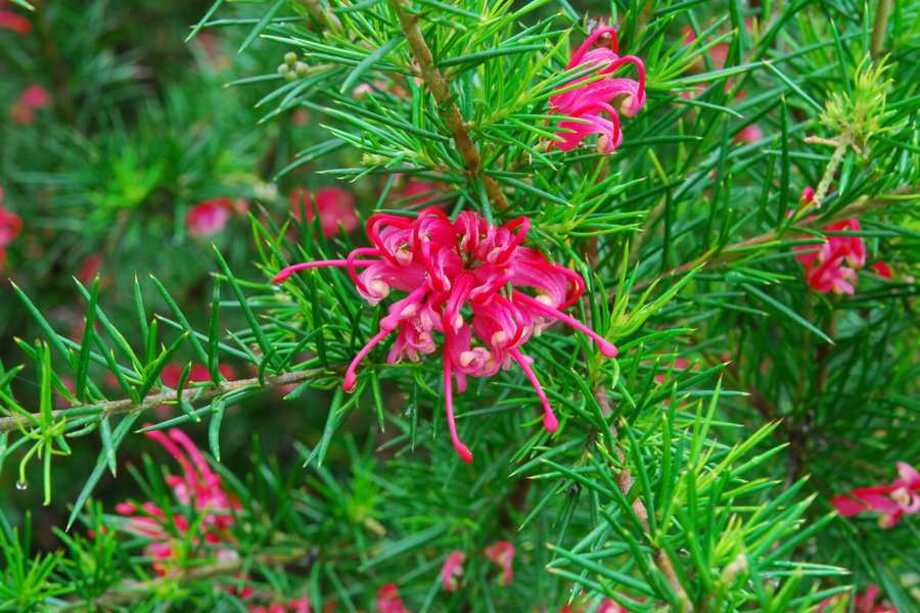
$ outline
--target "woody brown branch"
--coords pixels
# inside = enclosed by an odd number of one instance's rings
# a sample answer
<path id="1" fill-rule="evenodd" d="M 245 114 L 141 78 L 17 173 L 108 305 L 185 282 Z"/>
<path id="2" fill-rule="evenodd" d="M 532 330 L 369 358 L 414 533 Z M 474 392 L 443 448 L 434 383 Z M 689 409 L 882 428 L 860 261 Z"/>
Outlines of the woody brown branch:
<path id="1" fill-rule="evenodd" d="M 208 388 L 195 387 L 183 390 L 181 400 L 188 402 L 206 401 L 229 392 L 252 387 L 274 387 L 299 383 L 316 377 L 326 372 L 320 369 L 312 369 L 266 377 L 261 380 L 257 378 L 243 379 L 218 383 Z M 64 417 L 71 413 L 87 410 L 96 410 L 99 417 L 120 414 L 142 412 L 155 407 L 178 400 L 177 390 L 168 390 L 147 396 L 139 402 L 127 399 L 100 402 L 53 411 L 52 416 L 56 419 Z M 15 414 L 0 418 L 0 433 L 18 428 L 30 426 L 39 423 L 40 415 L 34 414 Z"/>
<path id="2" fill-rule="evenodd" d="M 678 577 L 673 564 L 666 551 L 654 545 L 648 517 L 648 512 L 641 498 L 637 496 L 632 506 L 634 512 L 651 546 L 655 564 L 665 577 L 672 590 L 677 597 L 680 605 L 679 611 L 686 613 L 691 613 L 694 608 Z M 620 468 L 615 477 L 616 483 L 624 497 L 628 495 L 634 483 L 634 479 L 628 468 L 625 454 L 620 445 L 615 444 L 613 451 Z M 604 415 L 609 417 L 613 412 L 613 408 L 605 391 L 600 387 L 595 390 L 595 397 L 601 408 Z M 610 425 L 610 432 L 613 440 L 618 440 L 619 434 L 615 425 Z"/>
<path id="3" fill-rule="evenodd" d="M 479 151 L 469 135 L 469 131 L 460 111 L 453 99 L 448 82 L 439 69 L 418 25 L 418 17 L 410 12 L 405 2 L 401 0 L 389 0 L 389 4 L 395 12 L 417 63 L 423 80 L 437 103 L 439 114 L 453 136 L 457 149 L 464 161 L 468 172 L 472 176 L 480 176 L 483 182 L 489 199 L 498 210 L 508 209 L 508 204 L 499 184 L 492 178 L 481 174 L 481 159 Z"/>
<path id="4" fill-rule="evenodd" d="M 870 48 L 871 55 L 874 60 L 878 60 L 882 57 L 884 50 L 885 36 L 889 20 L 894 4 L 894 0 L 878 0 L 877 6 L 877 10 L 873 26 Z"/>

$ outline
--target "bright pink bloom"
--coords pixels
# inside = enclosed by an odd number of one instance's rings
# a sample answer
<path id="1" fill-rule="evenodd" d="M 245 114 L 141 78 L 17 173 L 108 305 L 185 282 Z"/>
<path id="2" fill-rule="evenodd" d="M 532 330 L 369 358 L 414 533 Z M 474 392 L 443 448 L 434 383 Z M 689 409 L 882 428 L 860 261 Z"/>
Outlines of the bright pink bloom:
<path id="1" fill-rule="evenodd" d="M 872 264 L 872 269 L 877 275 L 886 279 L 892 279 L 892 271 L 890 267 L 885 261 L 879 261 Z"/>
<path id="2" fill-rule="evenodd" d="M 356 213 L 354 196 L 346 190 L 334 187 L 320 189 L 314 199 L 308 190 L 300 188 L 293 190 L 290 196 L 290 200 L 293 213 L 297 219 L 301 219 L 301 211 L 305 209 L 308 222 L 312 222 L 318 210 L 321 228 L 325 236 L 332 237 L 339 233 L 339 225 L 348 233 L 353 231 L 359 226 L 359 220 Z"/>
<path id="3" fill-rule="evenodd" d="M 169 475 L 166 479 L 178 504 L 192 507 L 202 514 L 203 520 L 197 529 L 201 532 L 205 543 L 214 546 L 227 540 L 227 531 L 234 522 L 234 512 L 241 508 L 240 503 L 223 489 L 220 477 L 214 472 L 201 452 L 190 438 L 176 427 L 166 431 L 149 431 L 146 436 L 160 443 L 182 468 L 182 475 Z M 146 554 L 154 560 L 154 568 L 159 575 L 167 574 L 169 566 L 168 561 L 176 557 L 175 545 L 170 529 L 170 523 L 162 510 L 151 502 L 145 502 L 139 507 L 130 501 L 116 504 L 115 511 L 130 518 L 127 531 L 148 538 L 152 541 L 145 549 Z M 172 518 L 171 525 L 181 534 L 188 533 L 189 525 L 184 513 L 176 513 Z M 235 551 L 224 546 L 217 549 L 216 554 L 221 559 L 233 558 L 237 555 Z"/>
<path id="4" fill-rule="evenodd" d="M 24 90 L 17 101 L 14 103 L 10 109 L 11 118 L 17 123 L 24 125 L 28 125 L 33 123 L 35 118 L 35 112 L 50 105 L 51 101 L 50 95 L 44 88 L 39 85 L 31 85 Z"/>
<path id="5" fill-rule="evenodd" d="M 377 591 L 375 604 L 378 613 L 409 613 L 399 594 L 397 585 L 390 583 L 383 586 Z"/>
<path id="6" fill-rule="evenodd" d="M 884 528 L 890 528 L 896 525 L 904 514 L 914 514 L 920 511 L 920 473 L 907 463 L 897 462 L 899 477 L 889 485 L 857 488 L 845 495 L 834 496 L 830 502 L 842 516 L 849 517 L 868 511 L 879 512 L 879 525 Z"/>
<path id="7" fill-rule="evenodd" d="M 531 222 L 523 216 L 500 226 L 491 226 L 477 212 L 463 211 L 453 223 L 441 209 L 427 207 L 415 219 L 388 214 L 375 214 L 367 220 L 367 234 L 374 246 L 354 249 L 346 259 L 308 262 L 287 267 L 274 276 L 274 283 L 282 283 L 299 270 L 326 267 L 346 268 L 360 295 L 374 306 L 395 290 L 407 294 L 389 306 L 387 315 L 379 321 L 379 330 L 354 357 L 344 376 L 343 387 L 347 392 L 355 389 L 357 368 L 374 347 L 395 333 L 396 337 L 387 359 L 392 364 L 404 358 L 415 361 L 438 350 L 434 333 L 440 334 L 445 405 L 451 439 L 456 453 L 469 463 L 473 456 L 457 435 L 453 402 L 453 381 L 461 392 L 465 390 L 467 376 L 491 377 L 502 368 L 518 364 L 543 405 L 545 429 L 554 433 L 559 423 L 531 365 L 533 360 L 520 351 L 529 338 L 556 320 L 562 322 L 595 340 L 604 355 L 615 358 L 617 347 L 562 311 L 576 303 L 585 289 L 581 276 L 569 269 L 549 262 L 540 252 L 523 246 Z M 471 317 L 464 315 L 463 307 L 469 307 Z"/>
<path id="8" fill-rule="evenodd" d="M 3 199 L 4 195 L 2 187 L 0 187 L 0 271 L 4 267 L 6 259 L 6 248 L 21 232 L 23 226 L 21 218 L 17 215 L 5 209 L 3 205 Z"/>
<path id="9" fill-rule="evenodd" d="M 829 236 L 819 245 L 808 245 L 793 247 L 797 254 L 796 259 L 804 266 L 808 285 L 813 289 L 822 293 L 832 292 L 836 294 L 853 294 L 858 270 L 865 265 L 866 257 L 865 243 L 860 236 Z M 852 217 L 823 227 L 824 232 L 858 232 L 862 229 L 859 220 Z M 802 193 L 800 199 L 803 206 L 811 203 L 814 198 L 814 190 L 807 186 Z"/>
<path id="10" fill-rule="evenodd" d="M 20 233 L 23 226 L 21 218 L 17 215 L 7 210 L 3 206 L 3 189 L 0 187 L 0 250 L 2 250 L 10 244 Z"/>
<path id="11" fill-rule="evenodd" d="M 756 124 L 748 124 L 737 133 L 734 138 L 735 142 L 750 144 L 758 142 L 763 138 L 764 134 L 763 130 Z"/>
<path id="12" fill-rule="evenodd" d="M 623 142 L 619 113 L 629 117 L 635 116 L 646 102 L 646 75 L 644 63 L 637 56 L 619 56 L 618 51 L 618 42 L 615 28 L 604 26 L 594 30 L 571 57 L 567 70 L 589 66 L 595 68 L 592 74 L 581 77 L 573 82 L 583 84 L 550 97 L 550 105 L 553 112 L 573 119 L 560 122 L 557 134 L 563 141 L 550 141 L 549 147 L 569 151 L 580 145 L 585 138 L 592 134 L 598 134 L 597 150 L 602 153 L 611 153 Z M 631 64 L 637 72 L 638 80 L 612 76 L 620 69 Z M 570 83 L 560 89 L 572 88 Z"/>
<path id="13" fill-rule="evenodd" d="M 463 574 L 463 567 L 466 557 L 463 551 L 455 550 L 448 555 L 442 567 L 441 574 L 441 578 L 443 589 L 452 592 L 456 591 L 459 587 L 461 578 Z"/>
<path id="14" fill-rule="evenodd" d="M 201 237 L 214 235 L 222 231 L 233 214 L 245 212 L 248 207 L 247 202 L 240 200 L 234 200 L 225 197 L 204 201 L 190 208 L 186 215 L 186 225 L 191 235 Z"/>
<path id="15" fill-rule="evenodd" d="M 31 32 L 32 26 L 28 18 L 20 14 L 13 11 L 2 9 L 6 6 L 5 2 L 0 4 L 0 30 L 8 30 L 21 35 L 25 35 Z"/>
<path id="16" fill-rule="evenodd" d="M 503 586 L 509 585 L 513 579 L 513 561 L 515 554 L 515 548 L 513 544 L 508 541 L 499 541 L 484 549 L 484 555 L 501 569 L 501 573 L 499 577 L 499 584 Z"/>

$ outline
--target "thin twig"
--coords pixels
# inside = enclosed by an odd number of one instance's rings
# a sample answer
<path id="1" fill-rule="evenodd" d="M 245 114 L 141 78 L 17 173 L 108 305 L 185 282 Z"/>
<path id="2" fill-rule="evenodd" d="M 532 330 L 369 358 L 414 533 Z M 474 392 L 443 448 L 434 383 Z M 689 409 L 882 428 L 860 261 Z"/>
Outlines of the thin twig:
<path id="1" fill-rule="evenodd" d="M 259 378 L 244 379 L 221 382 L 207 388 L 196 387 L 183 390 L 182 400 L 190 402 L 210 399 L 229 392 L 249 387 L 273 387 L 302 382 L 327 372 L 321 369 L 311 369 L 266 377 L 261 382 Z M 99 416 L 140 412 L 177 400 L 177 391 L 168 389 L 159 393 L 148 395 L 139 402 L 128 399 L 113 400 L 71 407 L 67 409 L 55 410 L 52 414 L 55 419 L 65 417 L 70 413 L 80 410 L 96 409 Z M 39 423 L 39 414 L 14 414 L 0 419 L 0 433 Z"/>
<path id="2" fill-rule="evenodd" d="M 870 52 L 873 59 L 879 60 L 884 52 L 885 35 L 887 30 L 888 23 L 894 4 L 893 0 L 879 0 L 871 38 Z"/>
<path id="3" fill-rule="evenodd" d="M 488 196 L 497 209 L 504 210 L 508 208 L 508 203 L 498 183 L 492 178 L 481 174 L 481 162 L 480 153 L 470 137 L 468 129 L 451 93 L 449 83 L 438 68 L 431 52 L 418 25 L 418 17 L 411 13 L 403 0 L 389 0 L 390 5 L 396 13 L 419 68 L 423 79 L 438 105 L 438 112 L 452 134 L 457 148 L 471 176 L 481 176 Z"/>
<path id="4" fill-rule="evenodd" d="M 653 552 L 653 557 L 656 565 L 666 578 L 668 583 L 680 602 L 680 612 L 691 613 L 694 608 L 676 573 L 671 559 L 665 551 L 654 544 L 648 519 L 648 512 L 640 496 L 637 496 L 633 504 L 633 509 L 648 539 Z M 634 478 L 627 467 L 626 456 L 620 445 L 616 444 L 613 451 L 621 467 L 615 478 L 618 487 L 624 496 L 628 496 L 634 482 Z M 600 387 L 595 390 L 595 397 L 605 415 L 612 415 L 613 408 L 605 391 Z M 610 432 L 613 439 L 618 441 L 619 435 L 616 425 L 610 425 Z"/>

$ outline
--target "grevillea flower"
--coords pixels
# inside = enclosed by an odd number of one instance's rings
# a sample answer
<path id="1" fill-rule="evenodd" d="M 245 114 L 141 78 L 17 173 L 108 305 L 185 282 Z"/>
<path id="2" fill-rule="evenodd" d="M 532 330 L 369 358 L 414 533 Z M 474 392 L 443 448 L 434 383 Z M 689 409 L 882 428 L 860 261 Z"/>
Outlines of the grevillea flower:
<path id="1" fill-rule="evenodd" d="M 168 475 L 166 480 L 178 504 L 193 508 L 201 514 L 203 520 L 196 528 L 203 536 L 204 542 L 216 549 L 215 554 L 220 560 L 234 559 L 237 555 L 235 550 L 226 546 L 227 532 L 234 521 L 234 512 L 241 508 L 240 503 L 223 489 L 220 477 L 214 472 L 201 452 L 190 438 L 177 428 L 166 431 L 149 431 L 146 436 L 158 442 L 176 461 L 182 469 L 182 475 Z M 176 558 L 178 552 L 174 543 L 169 521 L 164 512 L 151 501 L 138 506 L 131 502 L 124 502 L 116 505 L 115 512 L 131 518 L 126 528 L 129 532 L 151 539 L 144 552 L 154 560 L 154 570 L 161 575 L 166 575 L 170 570 L 170 561 Z M 171 519 L 172 527 L 181 534 L 185 534 L 191 529 L 185 514 L 175 513 Z"/>
<path id="2" fill-rule="evenodd" d="M 22 229 L 22 219 L 17 215 L 7 210 L 3 206 L 3 191 L 0 187 L 0 249 L 7 247 L 19 234 Z"/>
<path id="3" fill-rule="evenodd" d="M 898 613 L 897 609 L 885 599 L 878 603 L 881 592 L 879 586 L 872 584 L 864 591 L 853 598 L 853 613 Z M 823 600 L 816 609 L 816 613 L 843 613 L 852 610 L 847 606 L 849 594 L 839 594 Z"/>
<path id="4" fill-rule="evenodd" d="M 501 571 L 499 578 L 499 584 L 503 586 L 509 585 L 513 579 L 513 561 L 515 554 L 515 548 L 513 544 L 508 541 L 498 541 L 484 549 L 484 555 L 499 567 Z"/>
<path id="5" fill-rule="evenodd" d="M 866 250 L 864 241 L 859 236 L 827 236 L 820 245 L 808 245 L 793 247 L 797 253 L 796 258 L 805 268 L 806 281 L 811 288 L 822 293 L 853 294 L 858 270 L 864 266 L 866 261 Z M 852 218 L 829 224 L 822 229 L 826 232 L 858 232 L 862 229 L 859 220 Z M 806 187 L 802 192 L 800 200 L 804 207 L 813 201 L 815 192 L 811 187 Z"/>
<path id="6" fill-rule="evenodd" d="M 8 30 L 21 35 L 28 34 L 32 28 L 31 23 L 28 18 L 20 14 L 10 10 L 5 10 L 8 2 L 0 2 L 0 30 Z"/>
<path id="7" fill-rule="evenodd" d="M 375 602 L 377 613 L 409 613 L 399 594 L 397 585 L 389 583 L 378 589 Z"/>
<path id="8" fill-rule="evenodd" d="M 461 578 L 463 574 L 463 567 L 466 557 L 462 551 L 456 550 L 450 553 L 445 560 L 441 572 L 441 581 L 444 590 L 451 592 L 457 591 L 459 587 Z"/>
<path id="9" fill-rule="evenodd" d="M 613 600 L 608 598 L 602 601 L 597 609 L 596 613 L 627 613 L 627 609 L 621 606 Z"/>
<path id="10" fill-rule="evenodd" d="M 553 321 L 560 321 L 594 339 L 605 356 L 616 357 L 617 347 L 563 311 L 577 302 L 585 290 L 582 277 L 570 269 L 551 263 L 540 252 L 523 246 L 531 222 L 524 216 L 497 227 L 490 224 L 476 212 L 464 211 L 452 222 L 444 212 L 434 207 L 425 209 L 415 219 L 388 214 L 376 214 L 368 218 L 366 232 L 373 246 L 353 250 L 346 259 L 306 262 L 282 269 L 273 280 L 280 284 L 299 270 L 326 267 L 346 268 L 360 295 L 374 306 L 395 290 L 406 294 L 389 306 L 387 315 L 379 321 L 379 330 L 353 358 L 344 376 L 343 387 L 347 392 L 355 388 L 357 369 L 373 348 L 395 333 L 396 339 L 389 352 L 388 362 L 393 363 L 405 358 L 415 361 L 438 350 L 435 334 L 440 334 L 445 407 L 451 440 L 456 452 L 465 462 L 472 462 L 472 454 L 457 436 L 453 402 L 453 383 L 464 392 L 467 376 L 488 377 L 513 364 L 519 365 L 543 405 L 545 429 L 554 433 L 559 423 L 531 365 L 533 360 L 520 351 L 525 343 Z"/>
<path id="11" fill-rule="evenodd" d="M 850 517 L 866 512 L 875 512 L 879 514 L 879 525 L 883 528 L 890 528 L 895 526 L 905 514 L 914 514 L 920 511 L 920 473 L 907 463 L 897 462 L 897 469 L 899 477 L 890 484 L 863 488 L 857 488 L 844 495 L 835 496 L 830 502 L 843 517 Z"/>
<path id="12" fill-rule="evenodd" d="M 570 70 L 587 66 L 596 69 L 590 74 L 579 78 L 573 83 L 582 85 L 565 84 L 561 89 L 567 90 L 550 97 L 550 105 L 553 112 L 573 119 L 560 122 L 557 134 L 563 141 L 551 141 L 549 146 L 565 151 L 573 150 L 589 135 L 598 134 L 597 148 L 600 153 L 612 153 L 622 142 L 620 113 L 628 117 L 634 117 L 646 103 L 646 73 L 643 61 L 635 56 L 619 56 L 618 51 L 618 41 L 615 28 L 603 26 L 593 31 L 572 56 L 565 70 Z M 636 70 L 638 80 L 613 76 L 618 70 L 631 64 Z"/>
<path id="13" fill-rule="evenodd" d="M 33 123 L 35 119 L 35 112 L 50 105 L 51 101 L 50 93 L 40 85 L 31 85 L 24 90 L 17 101 L 10 107 L 10 114 L 13 121 L 23 125 L 28 125 Z"/>
<path id="14" fill-rule="evenodd" d="M 290 201 L 293 213 L 296 218 L 300 220 L 302 209 L 306 211 L 307 222 L 312 222 L 318 211 L 322 231 L 326 237 L 331 237 L 337 235 L 340 225 L 348 234 L 358 228 L 359 222 L 355 208 L 355 198 L 351 193 L 341 188 L 329 187 L 318 191 L 315 198 L 307 190 L 300 188 L 293 190 L 290 196 Z"/>
<path id="15" fill-rule="evenodd" d="M 186 225 L 191 235 L 201 237 L 214 235 L 222 231 L 234 213 L 244 213 L 249 205 L 243 200 L 234 200 L 225 197 L 204 201 L 190 208 L 186 214 Z"/>

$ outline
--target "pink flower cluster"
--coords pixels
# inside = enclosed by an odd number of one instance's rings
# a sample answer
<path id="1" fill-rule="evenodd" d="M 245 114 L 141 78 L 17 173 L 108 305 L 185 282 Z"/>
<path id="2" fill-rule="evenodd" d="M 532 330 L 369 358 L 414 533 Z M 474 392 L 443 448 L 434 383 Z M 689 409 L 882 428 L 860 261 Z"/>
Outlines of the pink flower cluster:
<path id="1" fill-rule="evenodd" d="M 400 597 L 397 584 L 391 583 L 384 585 L 377 590 L 375 602 L 377 613 L 409 613 L 409 611 Z"/>
<path id="2" fill-rule="evenodd" d="M 244 200 L 224 197 L 204 201 L 190 208 L 186 214 L 186 225 L 191 235 L 201 237 L 211 236 L 221 232 L 234 214 L 244 214 L 248 209 L 248 203 Z"/>
<path id="3" fill-rule="evenodd" d="M 833 596 L 822 601 L 816 609 L 816 613 L 829 613 L 839 611 L 851 611 L 855 613 L 898 613 L 897 608 L 885 599 L 878 603 L 881 591 L 878 585 L 872 584 L 864 591 L 854 597 L 852 610 L 846 605 L 849 597 L 847 594 Z"/>
<path id="4" fill-rule="evenodd" d="M 510 541 L 499 541 L 483 549 L 483 555 L 489 560 L 498 566 L 500 571 L 499 584 L 503 586 L 510 585 L 513 579 L 513 561 L 515 554 L 515 547 Z M 454 550 L 446 557 L 441 570 L 441 581 L 444 591 L 454 592 L 458 590 L 463 573 L 463 565 L 467 556 L 460 550 Z"/>
<path id="5" fill-rule="evenodd" d="M 853 294 L 858 270 L 864 266 L 866 261 L 866 248 L 862 238 L 857 236 L 829 236 L 819 246 L 807 245 L 793 248 L 797 253 L 796 258 L 805 268 L 806 281 L 811 288 L 821 293 Z M 862 229 L 859 220 L 852 217 L 823 227 L 824 232 L 858 232 Z M 807 187 L 802 192 L 801 201 L 805 206 L 814 199 L 814 189 Z"/>
<path id="6" fill-rule="evenodd" d="M 13 121 L 22 125 L 29 125 L 34 122 L 36 111 L 48 107 L 51 102 L 51 97 L 47 90 L 39 85 L 31 85 L 24 90 L 17 101 L 10 107 L 10 116 Z"/>
<path id="7" fill-rule="evenodd" d="M 240 503 L 224 490 L 219 475 L 212 471 L 206 459 L 191 439 L 181 430 L 174 428 L 167 431 L 150 431 L 145 434 L 160 444 L 175 459 L 182 469 L 182 475 L 169 475 L 166 480 L 178 504 L 193 508 L 202 514 L 203 520 L 194 528 L 203 535 L 204 543 L 214 548 L 215 556 L 221 560 L 235 559 L 238 555 L 235 549 L 228 546 L 228 531 L 234 522 L 234 512 L 241 508 Z M 153 560 L 153 568 L 161 577 L 169 574 L 178 554 L 171 528 L 184 535 L 191 529 L 185 515 L 178 512 L 168 519 L 163 510 L 148 501 L 139 506 L 132 502 L 119 503 L 115 508 L 116 512 L 129 518 L 127 531 L 151 539 L 144 552 Z"/>
<path id="8" fill-rule="evenodd" d="M 563 140 L 550 142 L 549 148 L 557 147 L 564 152 L 578 147 L 587 136 L 598 133 L 597 150 L 602 153 L 611 153 L 619 147 L 623 139 L 619 114 L 633 118 L 646 103 L 646 73 L 643 61 L 635 56 L 619 56 L 618 51 L 618 41 L 615 28 L 607 26 L 596 28 L 575 52 L 566 67 L 567 71 L 584 67 L 594 67 L 593 73 L 579 78 L 574 82 L 559 88 L 565 90 L 550 97 L 550 105 L 553 112 L 573 119 L 560 121 L 557 136 Z M 621 67 L 632 65 L 637 72 L 638 80 L 613 76 Z"/>
<path id="9" fill-rule="evenodd" d="M 0 269 L 2 269 L 6 259 L 6 248 L 20 233 L 22 229 L 22 221 L 20 217 L 4 208 L 3 204 L 4 194 L 2 187 L 0 187 Z"/>
<path id="10" fill-rule="evenodd" d="M 842 516 L 849 517 L 866 512 L 875 512 L 879 514 L 879 525 L 883 528 L 893 528 L 904 515 L 911 515 L 920 511 L 920 473 L 907 463 L 897 462 L 897 469 L 899 477 L 890 484 L 855 489 L 844 495 L 838 495 L 831 499 L 831 503 Z"/>
<path id="11" fill-rule="evenodd" d="M 28 34 L 32 30 L 32 25 L 28 18 L 16 12 L 6 9 L 10 2 L 0 1 L 0 30 L 8 30 L 17 34 L 22 35 Z"/>
<path id="12" fill-rule="evenodd" d="M 532 359 L 520 352 L 525 343 L 553 321 L 562 322 L 592 338 L 605 356 L 616 357 L 617 347 L 563 311 L 576 303 L 584 291 L 584 281 L 576 272 L 548 261 L 540 252 L 523 246 L 531 222 L 524 216 L 498 226 L 490 225 L 480 214 L 464 211 L 453 222 L 438 208 L 426 208 L 415 219 L 389 214 L 375 214 L 368 220 L 366 231 L 373 246 L 354 249 L 346 259 L 314 261 L 287 267 L 274 276 L 274 283 L 282 283 L 299 270 L 324 267 L 345 267 L 361 296 L 373 306 L 386 298 L 394 289 L 407 294 L 389 306 L 387 315 L 379 321 L 379 330 L 353 359 L 344 376 L 343 385 L 347 392 L 355 388 L 357 367 L 377 345 L 395 333 L 397 337 L 389 352 L 388 362 L 393 363 L 405 358 L 415 361 L 438 350 L 435 332 L 441 336 L 445 408 L 453 448 L 464 461 L 472 462 L 472 454 L 457 435 L 453 403 L 453 382 L 462 393 L 468 376 L 489 377 L 516 363 L 522 370 L 543 405 L 545 429 L 554 433 L 559 423 L 531 365 Z M 536 295 L 521 291 L 526 287 Z"/>
<path id="13" fill-rule="evenodd" d="M 306 213 L 307 222 L 312 222 L 318 213 L 323 234 L 327 237 L 335 236 L 339 231 L 340 226 L 349 234 L 358 227 L 359 223 L 355 208 L 355 198 L 350 192 L 336 187 L 327 187 L 319 190 L 314 198 L 310 192 L 303 188 L 297 188 L 290 193 L 290 201 L 293 215 L 299 220 L 304 209 Z"/>

